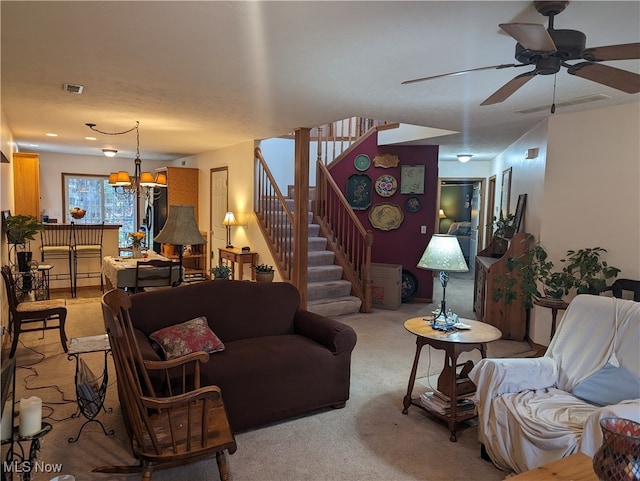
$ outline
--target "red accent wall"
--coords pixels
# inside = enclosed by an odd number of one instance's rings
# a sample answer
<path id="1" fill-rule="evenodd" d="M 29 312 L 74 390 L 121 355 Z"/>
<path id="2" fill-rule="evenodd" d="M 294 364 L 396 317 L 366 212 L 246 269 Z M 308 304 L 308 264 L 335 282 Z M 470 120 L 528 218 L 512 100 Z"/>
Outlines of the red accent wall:
<path id="1" fill-rule="evenodd" d="M 433 280 L 432 271 L 417 268 L 416 265 L 434 232 L 435 221 L 437 214 L 436 202 L 438 175 L 438 146 L 377 146 L 377 132 L 363 142 L 351 153 L 331 168 L 330 172 L 341 189 L 346 194 L 347 179 L 353 174 L 367 174 L 372 180 L 371 206 L 365 210 L 354 210 L 364 227 L 373 231 L 374 239 L 372 247 L 372 262 L 398 264 L 415 275 L 419 283 L 419 288 L 416 298 L 433 299 Z M 372 227 L 368 217 L 369 212 L 375 204 L 387 202 L 399 205 L 404 214 L 404 220 L 398 229 L 385 231 Z M 424 194 L 401 194 L 401 166 L 425 164 L 425 183 Z M 381 197 L 375 190 L 376 179 L 382 174 L 391 174 L 398 180 L 398 190 L 391 197 Z M 375 156 L 386 153 L 399 156 L 399 166 L 390 168 L 375 167 L 373 161 Z M 371 165 L 366 171 L 360 172 L 354 167 L 354 159 L 361 154 L 367 154 L 371 160 Z M 409 212 L 405 206 L 406 200 L 413 195 L 421 200 L 421 208 L 416 212 Z M 427 233 L 422 235 L 419 228 L 426 225 Z"/>

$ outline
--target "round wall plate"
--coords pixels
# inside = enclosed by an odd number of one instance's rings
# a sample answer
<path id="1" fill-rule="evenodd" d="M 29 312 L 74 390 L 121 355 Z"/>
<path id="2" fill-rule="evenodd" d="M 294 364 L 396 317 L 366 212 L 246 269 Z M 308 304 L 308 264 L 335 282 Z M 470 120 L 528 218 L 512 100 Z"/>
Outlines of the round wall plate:
<path id="1" fill-rule="evenodd" d="M 357 170 L 360 171 L 365 171 L 370 167 L 371 163 L 371 161 L 368 155 L 364 154 L 360 154 L 354 158 L 354 165 Z"/>
<path id="2" fill-rule="evenodd" d="M 387 174 L 378 177 L 375 183 L 375 189 L 378 194 L 383 197 L 389 197 L 395 194 L 398 186 L 396 178 L 394 176 Z"/>
<path id="3" fill-rule="evenodd" d="M 420 210 L 421 206 L 421 202 L 419 198 L 415 196 L 410 196 L 405 202 L 405 207 L 408 212 L 413 213 L 414 213 Z"/>
<path id="4" fill-rule="evenodd" d="M 402 272 L 401 298 L 402 302 L 409 302 L 417 294 L 419 287 L 419 282 L 414 274 L 407 270 L 403 269 Z"/>

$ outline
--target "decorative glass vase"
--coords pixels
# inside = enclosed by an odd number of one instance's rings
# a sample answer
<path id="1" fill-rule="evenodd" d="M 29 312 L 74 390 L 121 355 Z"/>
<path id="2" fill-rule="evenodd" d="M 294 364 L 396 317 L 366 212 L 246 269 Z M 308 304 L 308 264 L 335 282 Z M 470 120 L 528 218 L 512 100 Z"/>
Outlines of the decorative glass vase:
<path id="1" fill-rule="evenodd" d="M 622 418 L 609 417 L 601 419 L 600 424 L 603 434 L 603 444 L 593 457 L 593 468 L 600 481 L 630 481 L 640 479 L 640 423 Z"/>
<path id="2" fill-rule="evenodd" d="M 141 245 L 132 245 L 132 248 L 133 258 L 141 258 L 143 257 Z"/>

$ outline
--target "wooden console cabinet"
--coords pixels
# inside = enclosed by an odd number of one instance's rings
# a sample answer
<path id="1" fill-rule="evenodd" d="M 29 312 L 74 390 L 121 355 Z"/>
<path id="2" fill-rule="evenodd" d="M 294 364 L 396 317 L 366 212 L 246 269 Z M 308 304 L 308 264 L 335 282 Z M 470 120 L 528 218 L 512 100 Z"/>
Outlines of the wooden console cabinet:
<path id="1" fill-rule="evenodd" d="M 475 263 L 474 294 L 474 309 L 477 319 L 497 327 L 503 333 L 501 338 L 522 341 L 527 337 L 526 313 L 521 295 L 507 303 L 502 300 L 494 301 L 495 279 L 506 278 L 509 274 L 507 263 L 510 257 L 516 258 L 528 250 L 530 234 L 520 233 L 509 239 L 507 238 L 494 237 L 489 245 L 477 255 Z M 513 289 L 519 293 L 520 288 L 517 280 Z"/>

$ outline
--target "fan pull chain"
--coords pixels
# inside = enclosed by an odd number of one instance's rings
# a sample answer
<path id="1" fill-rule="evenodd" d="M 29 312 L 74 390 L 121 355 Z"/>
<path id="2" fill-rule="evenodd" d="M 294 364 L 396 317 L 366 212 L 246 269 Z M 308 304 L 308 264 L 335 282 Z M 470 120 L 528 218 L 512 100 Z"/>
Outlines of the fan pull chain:
<path id="1" fill-rule="evenodd" d="M 555 101 L 556 93 L 556 86 L 557 74 L 554 74 L 553 96 L 553 98 L 550 112 L 552 113 L 550 114 L 554 114 L 556 109 Z"/>

